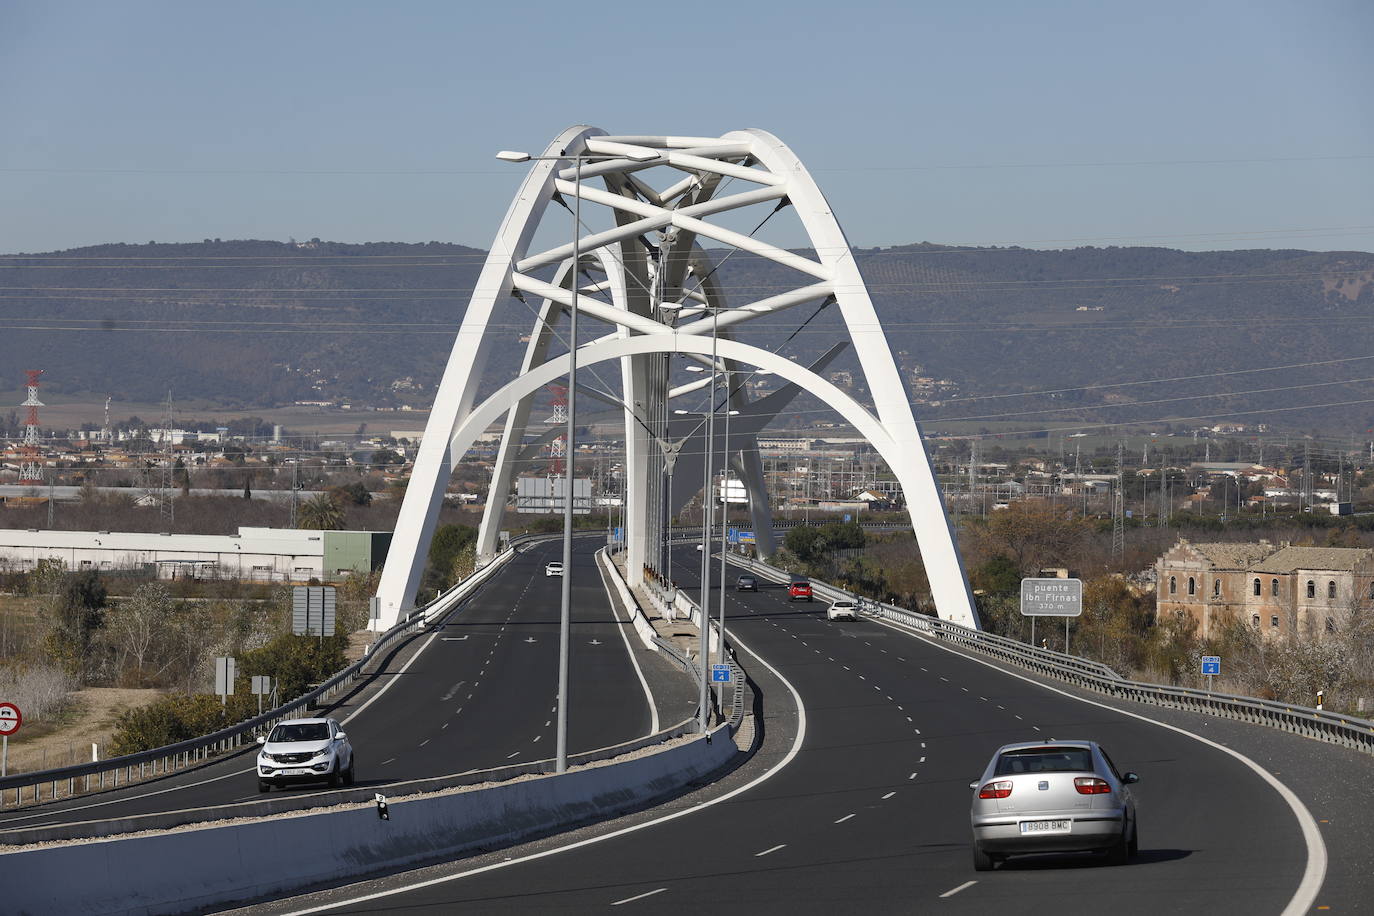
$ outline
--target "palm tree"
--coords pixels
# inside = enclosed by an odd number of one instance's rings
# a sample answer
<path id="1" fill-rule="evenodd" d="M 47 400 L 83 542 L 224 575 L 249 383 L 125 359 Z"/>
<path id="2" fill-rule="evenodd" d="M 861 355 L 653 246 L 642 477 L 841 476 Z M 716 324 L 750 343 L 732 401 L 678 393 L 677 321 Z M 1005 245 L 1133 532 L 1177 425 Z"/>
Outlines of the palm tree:
<path id="1" fill-rule="evenodd" d="M 330 494 L 319 494 L 305 502 L 301 508 L 297 527 L 301 529 L 322 530 L 338 530 L 343 527 L 345 520 L 345 513 L 343 509 Z"/>

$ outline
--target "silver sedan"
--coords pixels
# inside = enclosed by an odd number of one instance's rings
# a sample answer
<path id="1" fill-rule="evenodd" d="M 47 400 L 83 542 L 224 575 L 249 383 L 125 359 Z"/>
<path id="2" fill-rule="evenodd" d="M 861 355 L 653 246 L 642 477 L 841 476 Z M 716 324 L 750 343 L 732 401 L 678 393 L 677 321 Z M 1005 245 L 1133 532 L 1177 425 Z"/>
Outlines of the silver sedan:
<path id="1" fill-rule="evenodd" d="M 1128 787 L 1139 780 L 1134 772 L 1119 773 L 1109 756 L 1096 742 L 1054 740 L 1011 744 L 998 748 L 979 780 L 969 784 L 973 792 L 971 814 L 973 863 L 977 871 L 989 870 L 1012 854 L 1103 851 L 1111 864 L 1123 864 L 1138 851 L 1138 836 L 1135 801 Z"/>

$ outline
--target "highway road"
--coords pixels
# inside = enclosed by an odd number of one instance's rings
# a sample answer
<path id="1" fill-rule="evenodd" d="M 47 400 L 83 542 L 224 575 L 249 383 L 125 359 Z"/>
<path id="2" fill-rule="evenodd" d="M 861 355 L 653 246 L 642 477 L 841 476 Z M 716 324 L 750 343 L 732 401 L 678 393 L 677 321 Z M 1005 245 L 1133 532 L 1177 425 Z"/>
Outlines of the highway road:
<path id="1" fill-rule="evenodd" d="M 729 627 L 771 713 L 761 764 L 681 803 L 607 826 L 486 857 L 262 906 L 260 912 L 398 913 L 503 912 L 602 912 L 612 907 L 649 912 L 955 912 L 1157 914 L 1161 912 L 1280 913 L 1301 890 L 1315 891 L 1302 824 L 1287 800 L 1251 766 L 1221 747 L 1063 692 L 872 621 L 827 623 L 822 604 L 790 603 L 780 586 L 754 593 L 729 592 Z M 1137 771 L 1141 855 L 1128 866 L 1110 867 L 1087 855 L 1058 855 L 1010 863 L 992 873 L 973 872 L 968 843 L 969 783 L 1002 743 L 1043 737 L 1099 739 L 1122 768 Z M 699 554 L 681 551 L 678 582 L 694 583 Z"/>
<path id="2" fill-rule="evenodd" d="M 511 560 L 448 624 L 412 638 L 386 662 L 382 675 L 327 714 L 343 722 L 356 753 L 358 785 L 368 786 L 544 759 L 554 756 L 560 579 L 543 574 L 546 561 L 561 558 L 561 543 L 536 544 Z M 621 633 L 629 624 L 616 622 L 592 557 L 598 538 L 575 540 L 574 608 L 569 753 L 609 746 L 649 734 L 652 718 L 648 699 Z M 174 810 L 260 800 L 253 771 L 254 750 L 202 767 L 100 794 L 0 814 L 0 835 L 4 830 L 64 822 L 101 820 Z M 272 792 L 324 796 L 328 791 L 323 785 L 296 787 Z M 678 717 L 662 724 L 669 725 L 691 713 L 677 708 Z"/>

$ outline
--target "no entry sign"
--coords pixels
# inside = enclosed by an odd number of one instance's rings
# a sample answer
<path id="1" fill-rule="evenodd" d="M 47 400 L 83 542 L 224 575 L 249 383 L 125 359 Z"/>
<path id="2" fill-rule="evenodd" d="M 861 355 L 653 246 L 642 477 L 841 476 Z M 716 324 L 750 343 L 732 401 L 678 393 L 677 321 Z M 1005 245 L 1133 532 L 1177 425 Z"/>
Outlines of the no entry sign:
<path id="1" fill-rule="evenodd" d="M 0 706 L 0 735 L 7 736 L 17 731 L 22 723 L 22 714 L 18 707 L 8 702 L 2 702 Z"/>

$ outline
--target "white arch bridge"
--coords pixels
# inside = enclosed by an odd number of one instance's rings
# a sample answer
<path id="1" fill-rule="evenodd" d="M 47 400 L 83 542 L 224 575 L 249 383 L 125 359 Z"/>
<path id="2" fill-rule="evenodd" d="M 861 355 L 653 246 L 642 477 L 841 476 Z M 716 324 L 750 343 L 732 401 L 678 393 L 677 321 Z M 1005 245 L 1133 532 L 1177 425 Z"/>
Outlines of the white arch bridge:
<path id="1" fill-rule="evenodd" d="M 422 441 L 379 588 L 381 630 L 412 608 L 438 511 L 453 468 L 483 430 L 505 416 L 505 424 L 478 542 L 479 559 L 493 555 L 516 466 L 531 453 L 526 437 L 534 397 L 541 388 L 568 375 L 573 356 L 602 385 L 580 385 L 568 395 L 607 402 L 624 413 L 626 569 L 632 577 L 661 566 L 660 547 L 667 522 L 698 488 L 671 473 L 678 454 L 707 451 L 701 421 L 674 415 L 673 402 L 697 391 L 716 397 L 713 380 L 762 369 L 787 381 L 784 390 L 752 402 L 744 384 L 726 383 L 728 410 L 737 418 L 728 437 L 716 436 L 710 466 L 737 468 L 746 488 L 760 553 L 774 551 L 771 516 L 756 434 L 800 389 L 811 393 L 853 425 L 887 463 L 902 488 L 939 616 L 971 627 L 979 624 L 947 516 L 896 364 L 842 229 L 802 162 L 777 138 L 761 130 L 734 131 L 719 137 L 613 136 L 597 128 L 577 126 L 563 132 L 535 159 L 500 226 L 460 326 Z M 774 351 L 797 324 L 796 307 L 838 310 L 843 338 L 817 362 L 807 367 Z M 533 325 L 522 364 L 496 392 L 477 402 L 489 350 L 488 324 L 509 325 L 523 316 Z M 777 285 L 751 301 L 728 303 L 716 272 L 722 258 L 738 253 L 767 261 Z M 774 246 L 724 224 L 762 213 L 764 221 L 790 205 L 815 257 Z M 818 370 L 846 345 L 852 345 L 872 404 L 866 406 L 824 379 Z M 530 251 L 551 202 L 580 213 L 576 242 Z M 603 324 L 600 334 L 567 334 L 575 284 L 578 317 Z M 704 378 L 685 382 L 685 366 L 705 367 Z M 605 384 L 603 372 L 619 369 L 618 388 Z M 721 250 L 708 258 L 702 240 Z M 771 341 L 774 350 L 741 339 Z"/>

